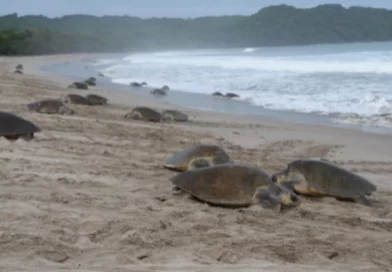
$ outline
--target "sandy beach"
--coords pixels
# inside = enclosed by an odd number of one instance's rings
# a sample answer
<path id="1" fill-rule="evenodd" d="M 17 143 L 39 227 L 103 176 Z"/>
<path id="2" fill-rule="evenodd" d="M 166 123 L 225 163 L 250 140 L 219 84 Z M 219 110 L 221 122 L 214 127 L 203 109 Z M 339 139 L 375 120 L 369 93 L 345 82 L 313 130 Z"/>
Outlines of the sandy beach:
<path id="1" fill-rule="evenodd" d="M 15 113 L 37 124 L 42 130 L 31 143 L 20 140 L 11 143 L 1 138 L 0 243 L 0 271 L 90 271 L 292 271 L 392 271 L 392 136 L 331 127 L 283 122 L 179 108 L 156 99 L 137 96 L 130 92 L 94 87 L 86 91 L 65 88 L 73 81 L 44 73 L 38 69 L 45 65 L 96 56 L 80 54 L 11 58 L 0 58 L 0 77 L 1 109 Z M 360 204 L 338 201 L 332 198 L 316 199 L 303 198 L 300 206 L 280 214 L 256 206 L 246 209 L 229 209 L 214 207 L 193 200 L 186 195 L 174 195 L 169 178 L 176 174 L 161 167 L 165 160 L 174 153 L 198 143 L 212 143 L 222 145 L 234 161 L 249 163 L 259 167 L 270 174 L 283 169 L 291 161 L 298 158 L 320 157 L 330 160 L 371 180 L 379 188 L 373 197 L 383 204 L 381 208 L 371 208 Z M 94 93 L 103 95 L 109 99 L 109 105 L 91 107 L 70 105 L 76 112 L 74 116 L 51 115 L 28 112 L 26 104 L 45 98 L 61 98 L 70 93 Z M 189 123 L 149 123 L 123 119 L 124 114 L 141 105 L 163 109 L 178 108 L 190 115 Z M 18 75 L 12 73 L 17 63 L 23 64 L 25 75 Z"/>

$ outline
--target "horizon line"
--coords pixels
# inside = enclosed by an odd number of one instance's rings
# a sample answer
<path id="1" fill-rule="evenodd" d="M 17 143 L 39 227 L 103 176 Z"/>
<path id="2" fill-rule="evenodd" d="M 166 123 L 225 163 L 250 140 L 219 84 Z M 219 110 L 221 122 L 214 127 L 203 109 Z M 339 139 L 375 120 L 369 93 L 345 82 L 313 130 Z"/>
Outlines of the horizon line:
<path id="1" fill-rule="evenodd" d="M 18 18 L 32 16 L 41 17 L 45 17 L 51 19 L 61 19 L 65 17 L 80 16 L 87 16 L 99 18 L 108 17 L 126 17 L 140 19 L 179 19 L 184 20 L 205 18 L 214 17 L 247 17 L 252 16 L 256 14 L 265 9 L 273 7 L 280 7 L 284 6 L 296 9 L 297 10 L 306 10 L 313 9 L 324 6 L 329 6 L 333 5 L 335 6 L 339 6 L 346 10 L 353 8 L 362 8 L 382 10 L 392 11 L 392 9 L 360 5 L 345 5 L 338 3 L 327 3 L 306 7 L 297 7 L 293 5 L 283 4 L 271 5 L 263 7 L 259 9 L 254 13 L 246 14 L 235 14 L 213 15 L 196 16 L 178 17 L 163 16 L 161 17 L 155 16 L 151 16 L 147 17 L 128 14 L 104 14 L 100 15 L 84 13 L 76 13 L 66 14 L 59 16 L 53 16 L 41 14 L 25 14 L 21 15 L 17 12 L 0 14 L 0 17 L 10 16 L 16 14 Z"/>

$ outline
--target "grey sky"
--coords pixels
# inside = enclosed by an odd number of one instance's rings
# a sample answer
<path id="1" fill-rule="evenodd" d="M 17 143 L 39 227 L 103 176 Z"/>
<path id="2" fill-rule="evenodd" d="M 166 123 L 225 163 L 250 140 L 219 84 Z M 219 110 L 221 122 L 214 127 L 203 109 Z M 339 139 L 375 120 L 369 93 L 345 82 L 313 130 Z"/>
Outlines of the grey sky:
<path id="1" fill-rule="evenodd" d="M 310 7 L 326 3 L 339 3 L 348 6 L 356 5 L 378 7 L 392 9 L 392 0 L 332 0 L 328 1 L 324 0 L 10 0 L 0 0 L 0 14 L 7 14 L 16 12 L 21 15 L 30 14 L 41 14 L 52 17 L 78 13 L 98 15 L 128 15 L 142 17 L 195 17 L 213 15 L 247 15 L 255 13 L 262 7 L 284 3 L 298 7 Z"/>

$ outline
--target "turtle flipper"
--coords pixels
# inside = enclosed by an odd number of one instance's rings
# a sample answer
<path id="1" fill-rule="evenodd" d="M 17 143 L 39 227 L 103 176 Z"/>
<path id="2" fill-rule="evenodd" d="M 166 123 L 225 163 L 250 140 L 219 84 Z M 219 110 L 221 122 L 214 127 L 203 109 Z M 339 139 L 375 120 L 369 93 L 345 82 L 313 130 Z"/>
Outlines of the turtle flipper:
<path id="1" fill-rule="evenodd" d="M 213 165 L 212 159 L 211 158 L 203 157 L 198 157 L 196 158 L 195 158 L 189 162 L 188 167 L 189 171 L 191 169 L 197 169 L 202 168 L 209 167 Z"/>
<path id="2" fill-rule="evenodd" d="M 5 135 L 4 138 L 11 142 L 17 141 L 19 139 L 19 135 Z"/>
<path id="3" fill-rule="evenodd" d="M 26 141 L 30 141 L 34 139 L 34 133 L 26 133 L 28 134 L 24 134 L 20 136 L 20 138 Z"/>
<path id="4" fill-rule="evenodd" d="M 173 194 L 176 195 L 183 195 L 187 193 L 179 188 L 180 187 L 174 186 L 172 189 Z"/>
<path id="5" fill-rule="evenodd" d="M 364 205 L 368 207 L 375 208 L 380 208 L 384 206 L 378 201 L 369 199 L 365 196 L 360 196 L 356 199 L 339 197 L 335 197 L 335 199 L 339 201 L 352 202 L 358 203 Z"/>
<path id="6" fill-rule="evenodd" d="M 361 196 L 357 198 L 355 202 L 359 203 L 372 208 L 380 208 L 384 206 L 378 201 L 370 199 L 365 196 Z"/>

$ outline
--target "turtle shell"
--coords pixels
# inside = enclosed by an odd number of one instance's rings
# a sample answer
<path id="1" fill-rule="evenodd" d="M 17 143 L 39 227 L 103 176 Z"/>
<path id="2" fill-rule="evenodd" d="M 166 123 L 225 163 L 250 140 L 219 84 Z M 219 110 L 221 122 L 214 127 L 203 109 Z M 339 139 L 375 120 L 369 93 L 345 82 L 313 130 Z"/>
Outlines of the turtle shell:
<path id="1" fill-rule="evenodd" d="M 76 82 L 72 83 L 72 84 L 67 87 L 69 88 L 84 89 L 88 89 L 88 84 L 84 82 Z"/>
<path id="2" fill-rule="evenodd" d="M 83 96 L 75 94 L 69 94 L 66 99 L 67 101 L 67 102 L 78 105 L 92 105 L 92 102 L 90 100 Z"/>
<path id="3" fill-rule="evenodd" d="M 58 113 L 60 107 L 64 106 L 64 104 L 61 100 L 57 99 L 45 99 L 43 100 L 28 104 L 27 106 L 30 111 L 33 111 L 40 112 L 44 109 L 45 109 L 44 112 L 49 113 Z"/>
<path id="4" fill-rule="evenodd" d="M 185 192 L 202 201 L 214 205 L 230 207 L 245 207 L 253 204 L 255 194 L 259 188 L 263 187 L 268 188 L 268 185 L 271 183 L 270 178 L 265 172 L 257 168 L 245 165 L 237 164 L 223 164 L 210 167 L 191 170 L 183 172 L 170 179 L 173 184 Z"/>
<path id="5" fill-rule="evenodd" d="M 185 122 L 189 120 L 189 116 L 177 110 L 166 110 L 162 113 L 164 121 L 165 120 L 171 120 L 181 122 L 179 121 Z"/>
<path id="6" fill-rule="evenodd" d="M 367 196 L 372 194 L 377 188 L 376 186 L 366 179 L 360 176 L 334 164 L 325 161 L 308 159 L 295 160 L 289 164 L 289 172 L 298 172 L 303 175 L 308 185 L 308 188 L 312 193 L 325 194 L 339 198 L 356 199 L 362 196 Z"/>
<path id="7" fill-rule="evenodd" d="M 147 107 L 135 107 L 132 111 L 132 115 L 134 119 L 139 119 L 147 121 L 155 122 L 159 122 L 162 120 L 162 116 L 161 113 L 151 108 Z"/>
<path id="8" fill-rule="evenodd" d="M 31 122 L 15 114 L 8 112 L 4 111 L 0 111 L 0 136 L 15 136 L 35 133 L 41 131 L 41 130 L 38 126 Z"/>
<path id="9" fill-rule="evenodd" d="M 210 158 L 214 165 L 226 163 L 230 163 L 230 158 L 226 151 L 217 145 L 200 144 L 185 149 L 179 152 L 168 158 L 164 165 L 165 168 L 172 170 L 181 171 L 185 171 L 189 168 L 189 164 L 194 160 L 201 158 Z"/>
<path id="10" fill-rule="evenodd" d="M 150 93 L 157 96 L 162 96 L 166 94 L 166 92 L 164 90 L 160 89 L 153 89 Z"/>
<path id="11" fill-rule="evenodd" d="M 104 97 L 94 94 L 89 94 L 85 97 L 94 105 L 100 105 L 107 104 L 108 99 Z"/>

